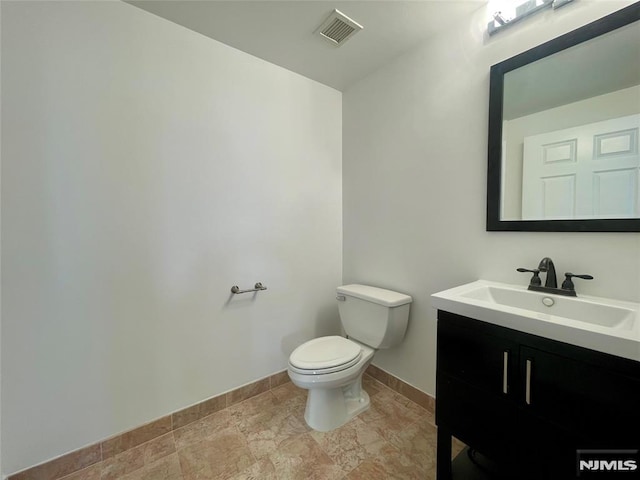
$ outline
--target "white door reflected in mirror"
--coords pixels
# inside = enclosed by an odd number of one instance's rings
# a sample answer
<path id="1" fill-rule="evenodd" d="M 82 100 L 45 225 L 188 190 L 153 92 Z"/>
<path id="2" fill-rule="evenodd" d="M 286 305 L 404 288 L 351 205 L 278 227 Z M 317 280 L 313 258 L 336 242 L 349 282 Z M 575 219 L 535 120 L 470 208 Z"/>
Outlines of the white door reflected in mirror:
<path id="1" fill-rule="evenodd" d="M 640 127 L 640 115 L 632 115 L 532 136 L 524 137 L 522 188 L 522 220 L 614 218 L 640 218 L 640 197 L 638 190 L 640 171 L 640 154 L 638 150 L 638 139 Z"/>

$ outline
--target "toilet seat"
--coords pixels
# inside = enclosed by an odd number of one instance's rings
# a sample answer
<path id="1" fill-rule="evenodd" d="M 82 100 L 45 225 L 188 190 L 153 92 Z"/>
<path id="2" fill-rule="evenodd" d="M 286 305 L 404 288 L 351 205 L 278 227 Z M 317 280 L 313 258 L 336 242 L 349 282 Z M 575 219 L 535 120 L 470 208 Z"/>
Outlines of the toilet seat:
<path id="1" fill-rule="evenodd" d="M 289 359 L 290 368 L 298 373 L 311 375 L 318 374 L 326 374 L 346 369 L 358 363 L 362 356 L 362 349 L 360 345 L 343 337 L 337 336 L 318 337 L 301 345 L 293 351 Z"/>

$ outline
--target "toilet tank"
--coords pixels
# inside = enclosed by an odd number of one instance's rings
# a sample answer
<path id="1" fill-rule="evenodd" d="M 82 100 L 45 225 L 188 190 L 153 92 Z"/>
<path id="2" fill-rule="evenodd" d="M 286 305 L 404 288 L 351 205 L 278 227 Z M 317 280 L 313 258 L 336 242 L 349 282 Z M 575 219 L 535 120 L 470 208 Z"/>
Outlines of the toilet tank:
<path id="1" fill-rule="evenodd" d="M 375 348 L 390 348 L 400 343 L 404 337 L 407 327 L 410 305 L 412 301 L 411 296 L 389 290 L 363 285 L 353 284 L 337 287 L 337 294 L 340 318 L 345 331 L 348 337 Z"/>

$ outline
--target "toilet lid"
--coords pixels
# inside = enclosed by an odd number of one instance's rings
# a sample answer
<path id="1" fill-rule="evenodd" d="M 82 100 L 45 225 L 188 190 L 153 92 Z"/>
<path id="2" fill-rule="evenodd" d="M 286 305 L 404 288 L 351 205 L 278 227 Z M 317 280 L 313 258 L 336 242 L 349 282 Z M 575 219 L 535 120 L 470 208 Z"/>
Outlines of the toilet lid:
<path id="1" fill-rule="evenodd" d="M 301 345 L 292 352 L 289 360 L 291 365 L 298 368 L 308 370 L 322 370 L 344 365 L 348 363 L 356 363 L 361 355 L 361 348 L 358 344 L 340 336 L 327 336 L 311 340 Z"/>

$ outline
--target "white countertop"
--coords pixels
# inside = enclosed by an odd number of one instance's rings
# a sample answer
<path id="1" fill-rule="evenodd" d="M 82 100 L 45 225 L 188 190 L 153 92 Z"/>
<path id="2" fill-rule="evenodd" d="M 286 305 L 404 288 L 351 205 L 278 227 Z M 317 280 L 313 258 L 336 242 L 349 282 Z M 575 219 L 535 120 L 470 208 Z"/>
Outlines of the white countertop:
<path id="1" fill-rule="evenodd" d="M 640 361 L 640 304 L 636 303 L 590 296 L 568 297 L 560 295 L 530 291 L 526 287 L 482 280 L 474 282 L 436 293 L 431 296 L 432 304 L 437 309 L 472 318 L 489 323 L 548 338 L 633 360 Z M 549 307 L 542 303 L 543 298 L 548 303 L 554 303 Z"/>

